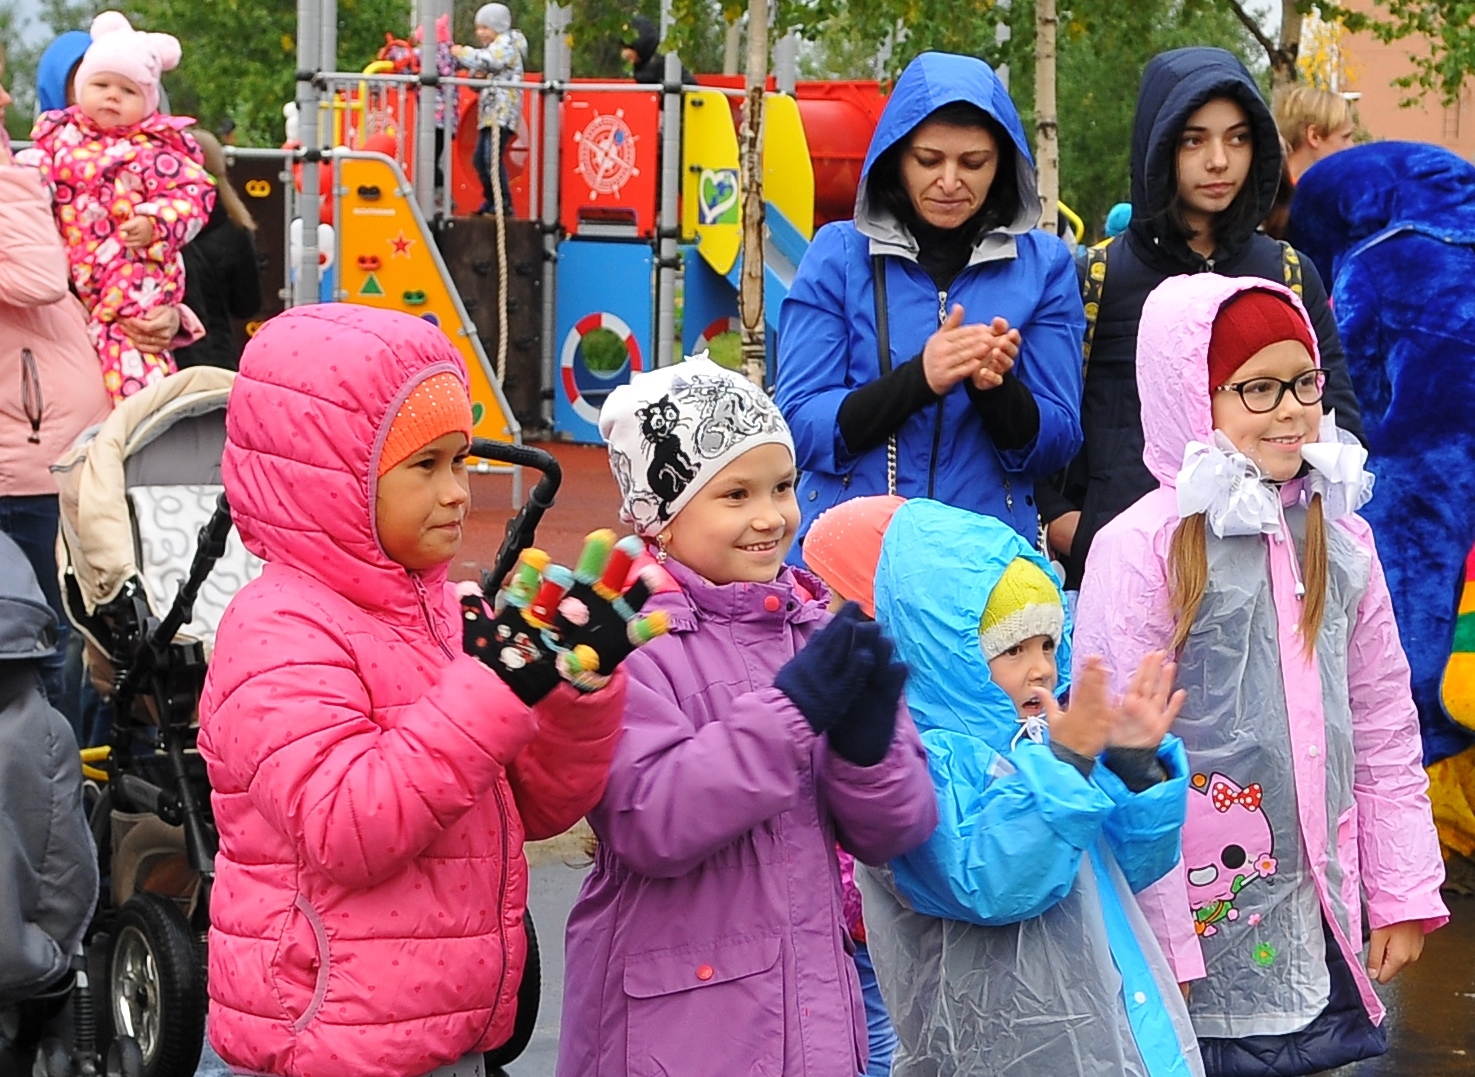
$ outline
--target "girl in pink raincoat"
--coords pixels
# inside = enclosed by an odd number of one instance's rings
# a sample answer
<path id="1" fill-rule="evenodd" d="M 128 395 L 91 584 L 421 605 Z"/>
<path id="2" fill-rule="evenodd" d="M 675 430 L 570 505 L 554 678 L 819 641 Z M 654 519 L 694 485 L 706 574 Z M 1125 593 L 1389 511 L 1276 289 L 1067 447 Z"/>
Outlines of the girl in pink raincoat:
<path id="1" fill-rule="evenodd" d="M 96 17 L 91 28 L 93 42 L 81 60 L 75 78 L 77 105 L 43 113 L 32 132 L 33 146 L 16 157 L 20 163 L 37 167 L 52 186 L 54 216 L 67 248 L 72 283 L 89 314 L 89 334 L 102 365 L 105 385 L 117 401 L 175 371 L 170 352 L 143 353 L 129 340 L 119 321 L 184 302 L 184 269 L 180 250 L 205 224 L 215 197 L 214 182 L 204 167 L 200 148 L 186 131 L 195 120 L 158 114 L 159 77 L 179 62 L 181 45 L 172 35 L 135 32 L 122 14 L 111 10 Z"/>
<path id="2" fill-rule="evenodd" d="M 1110 669 L 1129 670 L 1149 651 L 1170 647 L 1178 653 L 1178 683 L 1189 695 L 1173 730 L 1188 750 L 1190 792 L 1180 865 L 1138 898 L 1188 999 L 1208 1075 L 1307 1075 L 1384 1051 L 1383 1008 L 1373 990 L 1419 956 L 1425 934 L 1448 920 L 1439 892 L 1443 870 L 1422 767 L 1419 728 L 1384 574 L 1367 524 L 1355 513 L 1373 492 L 1364 449 L 1339 431 L 1321 403 L 1326 380 L 1305 308 L 1289 290 L 1263 280 L 1203 274 L 1168 278 L 1145 301 L 1136 357 L 1147 466 L 1161 484 L 1099 532 L 1086 565 L 1074 642 L 1075 654 L 1103 654 Z"/>

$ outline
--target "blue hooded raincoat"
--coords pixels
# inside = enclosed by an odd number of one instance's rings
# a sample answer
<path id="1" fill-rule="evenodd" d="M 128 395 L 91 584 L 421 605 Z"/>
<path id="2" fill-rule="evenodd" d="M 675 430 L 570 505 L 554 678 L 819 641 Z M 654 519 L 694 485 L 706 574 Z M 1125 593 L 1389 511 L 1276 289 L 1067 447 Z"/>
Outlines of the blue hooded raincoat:
<path id="1" fill-rule="evenodd" d="M 1189 1017 L 1171 971 L 1132 895 L 1167 873 L 1177 861 L 1187 793 L 1187 762 L 1178 739 L 1167 737 L 1158 754 L 1169 778 L 1135 795 L 1101 762 L 1087 778 L 1022 729 L 1011 701 L 992 680 L 978 637 L 985 603 L 1011 560 L 1023 557 L 1050 571 L 1027 542 L 999 522 L 924 499 L 901 505 L 885 535 L 876 581 L 876 613 L 911 670 L 906 698 L 925 745 L 939 804 L 939 826 L 926 843 L 882 869 L 859 870 L 871 956 L 900 1040 L 893 1077 L 943 1073 L 1185 1077 L 1203 1072 Z M 1070 669 L 1069 624 L 1057 656 L 1063 690 Z"/>
<path id="2" fill-rule="evenodd" d="M 897 434 L 897 493 L 907 497 L 928 497 L 1003 520 L 1033 539 L 1039 526 L 1032 481 L 1065 465 L 1080 447 L 1081 345 L 1085 322 L 1073 260 L 1062 240 L 1036 229 L 1040 206 L 1035 171 L 1019 117 L 1003 85 L 981 59 L 926 52 L 912 61 L 895 85 L 865 157 L 854 220 L 827 224 L 814 237 L 781 310 L 776 399 L 793 433 L 800 472 L 801 537 L 818 514 L 848 498 L 888 492 L 886 444 L 852 456 L 841 435 L 836 417 L 848 392 L 880 377 L 872 257 L 884 255 L 891 362 L 894 368 L 919 355 L 952 304 L 964 305 L 967 323 L 986 323 L 1000 315 L 1021 332 L 1022 345 L 1013 371 L 1032 392 L 1039 411 L 1039 434 L 1021 450 L 997 450 L 962 384 L 907 419 Z M 1013 223 L 979 235 L 969 261 L 943 293 L 917 261 L 917 241 L 893 215 L 867 200 L 867 181 L 877 158 L 941 106 L 960 101 L 975 105 L 1003 126 L 1014 146 L 1021 209 Z"/>

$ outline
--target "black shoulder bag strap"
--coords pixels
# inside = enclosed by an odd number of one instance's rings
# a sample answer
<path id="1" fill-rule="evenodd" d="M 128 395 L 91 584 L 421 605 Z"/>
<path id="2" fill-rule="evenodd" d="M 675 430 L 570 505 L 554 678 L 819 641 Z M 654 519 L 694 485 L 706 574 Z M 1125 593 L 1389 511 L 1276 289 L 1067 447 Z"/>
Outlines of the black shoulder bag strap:
<path id="1" fill-rule="evenodd" d="M 889 334 L 889 311 L 887 297 L 885 257 L 881 255 L 873 255 L 872 260 L 878 359 L 880 373 L 883 378 L 892 372 L 892 367 Z M 893 495 L 897 494 L 897 437 L 894 432 L 887 438 L 887 493 Z"/>

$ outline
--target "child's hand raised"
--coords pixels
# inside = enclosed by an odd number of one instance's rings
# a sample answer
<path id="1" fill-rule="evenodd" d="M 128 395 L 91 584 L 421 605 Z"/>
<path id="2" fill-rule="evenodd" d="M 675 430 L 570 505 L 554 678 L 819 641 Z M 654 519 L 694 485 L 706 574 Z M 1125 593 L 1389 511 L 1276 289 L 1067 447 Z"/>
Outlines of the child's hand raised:
<path id="1" fill-rule="evenodd" d="M 145 248 L 153 243 L 155 231 L 152 220 L 148 217 L 135 215 L 120 223 L 118 227 L 118 237 L 125 247 L 134 250 Z"/>
<path id="2" fill-rule="evenodd" d="M 1068 709 L 1062 709 L 1052 692 L 1042 690 L 1041 701 L 1048 721 L 1051 741 L 1089 759 L 1096 758 L 1105 748 L 1112 731 L 1117 724 L 1120 711 L 1111 697 L 1108 674 L 1102 658 L 1091 656 L 1086 659 L 1081 673 L 1073 685 Z"/>
<path id="3" fill-rule="evenodd" d="M 880 626 L 865 620 L 857 603 L 847 602 L 831 622 L 811 637 L 803 648 L 779 670 L 774 679 L 774 686 L 784 693 L 804 717 L 816 735 L 822 735 L 836 726 L 850 711 L 872 678 L 877 666 L 877 642 L 880 636 Z M 886 656 L 889 663 L 889 644 Z"/>
<path id="4" fill-rule="evenodd" d="M 1172 691 L 1177 666 L 1166 651 L 1159 650 L 1147 654 L 1134 674 L 1120 708 L 1115 726 L 1107 743 L 1112 747 L 1148 749 L 1158 747 L 1180 712 L 1186 697 L 1186 690 Z"/>

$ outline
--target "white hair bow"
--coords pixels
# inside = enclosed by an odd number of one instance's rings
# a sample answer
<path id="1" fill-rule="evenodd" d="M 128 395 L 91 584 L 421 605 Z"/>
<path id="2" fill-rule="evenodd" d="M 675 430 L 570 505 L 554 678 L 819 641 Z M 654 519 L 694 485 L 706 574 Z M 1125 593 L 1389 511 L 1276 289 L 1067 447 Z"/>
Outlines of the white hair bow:
<path id="1" fill-rule="evenodd" d="M 1236 449 L 1222 432 L 1214 430 L 1211 445 L 1193 441 L 1186 446 L 1182 466 L 1175 480 L 1178 512 L 1181 519 L 1203 512 L 1209 526 L 1217 537 L 1277 533 L 1280 528 L 1280 506 L 1276 492 L 1263 481 L 1263 474 L 1255 463 Z"/>
<path id="2" fill-rule="evenodd" d="M 1372 496 L 1376 477 L 1365 469 L 1368 453 L 1355 437 L 1335 426 L 1334 413 L 1328 412 L 1322 418 L 1318 442 L 1302 446 L 1302 457 L 1312 469 L 1309 478 L 1310 492 L 1322 495 L 1324 513 L 1327 519 L 1334 520 L 1356 513 Z"/>

